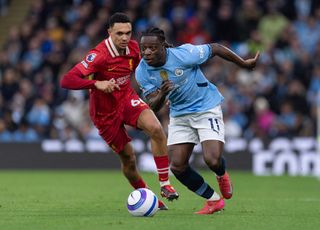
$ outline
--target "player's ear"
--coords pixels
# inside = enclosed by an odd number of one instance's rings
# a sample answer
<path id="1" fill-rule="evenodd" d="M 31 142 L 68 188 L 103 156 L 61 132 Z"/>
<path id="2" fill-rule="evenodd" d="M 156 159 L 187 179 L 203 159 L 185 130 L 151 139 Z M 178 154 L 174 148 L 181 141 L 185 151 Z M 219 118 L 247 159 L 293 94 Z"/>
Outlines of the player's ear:
<path id="1" fill-rule="evenodd" d="M 166 51 L 166 49 L 167 47 L 165 42 L 162 42 L 161 44 L 161 48 L 165 53 Z"/>

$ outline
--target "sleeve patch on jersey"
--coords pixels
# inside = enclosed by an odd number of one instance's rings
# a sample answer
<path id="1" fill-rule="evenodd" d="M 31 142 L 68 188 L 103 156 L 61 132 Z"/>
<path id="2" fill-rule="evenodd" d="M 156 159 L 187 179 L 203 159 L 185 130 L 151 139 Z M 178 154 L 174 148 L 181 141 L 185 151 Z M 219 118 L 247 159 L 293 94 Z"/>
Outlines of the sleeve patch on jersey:
<path id="1" fill-rule="evenodd" d="M 81 60 L 81 64 L 87 69 L 88 68 L 88 64 L 83 60 L 82 62 Z"/>
<path id="2" fill-rule="evenodd" d="M 197 83 L 198 87 L 207 87 L 208 85 L 208 83 L 206 82 L 204 83 Z"/>
<path id="3" fill-rule="evenodd" d="M 199 51 L 199 57 L 202 58 L 204 57 L 205 53 L 204 49 L 202 48 L 204 47 L 198 46 L 197 47 Z"/>
<path id="4" fill-rule="evenodd" d="M 97 55 L 94 53 L 90 53 L 92 54 L 87 55 L 86 60 L 88 62 L 93 62 L 95 58 Z"/>

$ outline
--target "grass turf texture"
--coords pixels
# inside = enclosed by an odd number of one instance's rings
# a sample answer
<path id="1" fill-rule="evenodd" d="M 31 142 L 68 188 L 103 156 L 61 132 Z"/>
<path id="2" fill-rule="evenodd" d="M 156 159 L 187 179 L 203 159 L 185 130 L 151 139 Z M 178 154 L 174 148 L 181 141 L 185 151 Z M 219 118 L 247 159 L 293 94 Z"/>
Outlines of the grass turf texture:
<path id="1" fill-rule="evenodd" d="M 291 229 L 308 230 L 319 229 L 320 223 L 320 181 L 315 178 L 305 177 L 254 177 L 250 173 L 236 172 L 229 172 L 234 182 L 235 194 L 231 200 L 226 200 L 226 207 L 224 212 L 205 216 L 200 216 L 193 213 L 202 207 L 204 201 L 187 190 L 172 177 L 171 181 L 180 193 L 180 199 L 172 203 L 166 202 L 171 210 L 158 212 L 154 217 L 148 218 L 130 216 L 126 209 L 126 203 L 127 197 L 132 190 L 120 172 L 116 171 L 0 171 L 0 230 L 15 229 L 60 229 L 87 229 L 91 230 L 100 229 L 151 229 L 162 230 L 175 229 L 179 230 L 196 229 L 243 229 L 247 230 L 254 229 Z M 159 195 L 159 187 L 156 174 L 142 174 L 155 193 Z M 208 172 L 204 171 L 202 173 L 210 184 L 217 188 L 217 183 Z"/>

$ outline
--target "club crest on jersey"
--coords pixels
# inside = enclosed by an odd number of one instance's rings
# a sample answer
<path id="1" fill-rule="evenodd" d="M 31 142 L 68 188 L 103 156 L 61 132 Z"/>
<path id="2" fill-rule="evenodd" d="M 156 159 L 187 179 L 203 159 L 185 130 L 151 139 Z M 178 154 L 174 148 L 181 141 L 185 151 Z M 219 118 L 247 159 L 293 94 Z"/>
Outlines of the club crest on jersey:
<path id="1" fill-rule="evenodd" d="M 96 56 L 96 54 L 94 53 L 90 53 L 92 54 L 87 55 L 86 60 L 88 62 L 93 62 Z"/>
<path id="2" fill-rule="evenodd" d="M 162 70 L 160 72 L 160 76 L 163 80 L 164 81 L 168 80 L 168 73 L 166 71 Z"/>
<path id="3" fill-rule="evenodd" d="M 178 68 L 176 69 L 175 70 L 175 75 L 179 77 L 183 75 L 183 70 Z"/>
<path id="4" fill-rule="evenodd" d="M 89 76 L 88 74 L 88 80 L 93 80 L 94 78 L 94 74 L 90 74 Z"/>
<path id="5" fill-rule="evenodd" d="M 133 59 L 131 57 L 129 60 L 129 67 L 132 72 L 133 69 Z"/>

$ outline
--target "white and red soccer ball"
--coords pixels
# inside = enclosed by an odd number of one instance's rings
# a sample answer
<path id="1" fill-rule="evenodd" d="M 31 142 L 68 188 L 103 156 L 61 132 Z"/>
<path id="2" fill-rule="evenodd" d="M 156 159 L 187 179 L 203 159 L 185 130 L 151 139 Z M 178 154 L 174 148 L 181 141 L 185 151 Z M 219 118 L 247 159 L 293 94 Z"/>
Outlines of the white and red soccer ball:
<path id="1" fill-rule="evenodd" d="M 127 208 L 130 214 L 134 216 L 145 217 L 150 217 L 154 215 L 158 210 L 158 199 L 156 195 L 149 189 L 145 188 L 139 188 L 130 193 L 127 200 Z"/>

